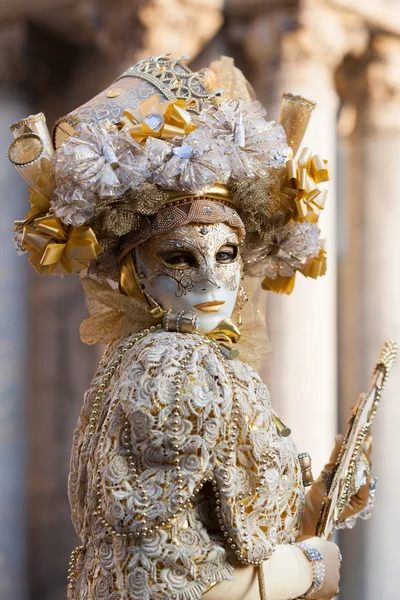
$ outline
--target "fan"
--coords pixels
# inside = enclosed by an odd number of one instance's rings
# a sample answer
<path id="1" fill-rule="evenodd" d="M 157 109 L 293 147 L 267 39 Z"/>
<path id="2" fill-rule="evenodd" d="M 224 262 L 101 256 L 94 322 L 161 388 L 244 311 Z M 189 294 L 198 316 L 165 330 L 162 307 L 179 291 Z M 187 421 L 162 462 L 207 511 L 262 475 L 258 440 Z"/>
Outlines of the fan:
<path id="1" fill-rule="evenodd" d="M 356 494 L 360 488 L 366 481 L 369 475 L 369 462 L 365 455 L 371 440 L 371 425 L 375 416 L 385 384 L 397 354 L 397 344 L 392 340 L 388 340 L 384 345 L 374 369 L 369 390 L 361 394 L 352 412 L 342 446 L 334 469 L 332 473 L 323 473 L 324 481 L 327 491 L 317 528 L 316 535 L 324 539 L 330 540 L 333 536 L 336 529 L 340 528 L 342 515 L 352 496 Z M 372 480 L 369 488 L 373 496 L 376 480 Z"/>

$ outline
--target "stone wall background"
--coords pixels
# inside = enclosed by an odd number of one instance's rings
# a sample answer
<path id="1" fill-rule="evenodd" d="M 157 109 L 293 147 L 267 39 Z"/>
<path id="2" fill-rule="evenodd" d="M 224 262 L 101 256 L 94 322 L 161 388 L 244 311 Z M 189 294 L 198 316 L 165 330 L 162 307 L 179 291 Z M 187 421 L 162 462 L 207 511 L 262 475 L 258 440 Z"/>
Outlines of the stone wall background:
<path id="1" fill-rule="evenodd" d="M 205 0 L 0 0 L 0 141 L 1 146 L 0 253 L 0 597 L 9 600 L 60 600 L 66 597 L 66 574 L 70 551 L 79 543 L 71 525 L 66 487 L 71 440 L 85 390 L 98 362 L 99 349 L 81 345 L 77 327 L 86 314 L 80 283 L 74 279 L 40 278 L 15 255 L 11 240 L 12 222 L 26 213 L 27 199 L 24 183 L 4 157 L 11 138 L 7 124 L 34 112 L 45 111 L 49 125 L 108 85 L 121 71 L 141 58 L 164 52 L 193 56 L 193 67 L 202 67 L 221 54 L 232 55 L 256 89 L 271 118 L 277 117 L 281 92 L 290 91 L 315 99 L 318 104 L 305 142 L 328 158 L 335 172 L 322 224 L 328 242 L 329 273 L 322 281 L 299 281 L 291 297 L 260 297 L 260 305 L 267 313 L 269 332 L 276 353 L 264 366 L 263 374 L 278 412 L 291 427 L 300 451 L 312 452 L 315 476 L 330 453 L 334 433 L 344 427 L 351 406 L 368 382 L 369 374 L 385 338 L 400 340 L 400 291 L 398 259 L 400 255 L 400 196 L 398 178 L 400 167 L 400 6 L 399 0 L 371 0 L 362 4 L 355 0 Z M 340 600 L 397 600 L 400 557 L 397 546 L 400 530 L 397 509 L 400 486 L 398 472 L 398 443 L 400 365 L 393 372 L 374 427 L 374 470 L 379 478 L 378 498 L 373 520 L 339 536 L 344 558 Z"/>

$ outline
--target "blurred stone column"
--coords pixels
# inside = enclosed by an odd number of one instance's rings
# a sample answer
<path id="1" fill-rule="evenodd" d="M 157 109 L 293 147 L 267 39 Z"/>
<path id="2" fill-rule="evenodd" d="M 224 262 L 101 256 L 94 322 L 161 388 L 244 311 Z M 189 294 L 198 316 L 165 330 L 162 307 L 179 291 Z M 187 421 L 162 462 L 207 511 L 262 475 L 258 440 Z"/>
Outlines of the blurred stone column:
<path id="1" fill-rule="evenodd" d="M 276 119 L 279 113 L 280 99 L 283 92 L 299 94 L 316 101 L 317 105 L 303 143 L 329 160 L 334 179 L 325 186 L 329 189 L 327 205 L 320 219 L 323 238 L 327 238 L 328 260 L 328 274 L 319 280 L 305 279 L 298 274 L 294 292 L 290 296 L 269 294 L 267 316 L 268 331 L 275 353 L 265 364 L 263 376 L 270 389 L 274 405 L 284 420 L 291 428 L 299 451 L 308 451 L 312 455 L 314 473 L 318 472 L 329 456 L 337 426 L 337 322 L 336 299 L 336 199 L 335 188 L 336 166 L 336 134 L 338 99 L 334 83 L 333 72 L 348 43 L 340 15 L 316 2 L 297 2 L 290 8 L 276 9 L 276 4 L 271 3 L 249 23 L 244 28 L 238 19 L 231 27 L 236 40 L 241 40 L 246 60 L 246 68 L 260 100 L 267 107 L 269 119 Z M 329 28 L 321 25 L 329 22 Z"/>
<path id="2" fill-rule="evenodd" d="M 341 362 L 342 411 L 345 415 L 356 399 L 356 394 L 368 386 L 370 374 L 383 342 L 390 336 L 400 343 L 400 280 L 399 273 L 400 239 L 399 231 L 400 215 L 400 39 L 393 36 L 375 35 L 372 40 L 368 52 L 360 58 L 350 56 L 344 62 L 338 77 L 339 90 L 344 100 L 357 106 L 357 122 L 352 136 L 353 150 L 353 162 L 350 167 L 353 174 L 352 194 L 349 200 L 347 249 L 343 257 L 343 284 L 341 294 L 341 307 L 352 327 L 341 331 L 343 354 Z M 374 425 L 373 473 L 379 478 L 376 506 L 371 521 L 367 524 L 359 522 L 354 531 L 343 533 L 343 600 L 397 600 L 399 596 L 398 574 L 400 570 L 398 507 L 400 492 L 400 481 L 398 475 L 400 404 L 400 361 L 398 360 L 389 379 Z"/>
<path id="3" fill-rule="evenodd" d="M 1 185 L 0 222 L 0 301 L 1 305 L 0 320 L 0 534 L 0 597 L 5 599 L 22 600 L 27 599 L 26 572 L 26 548 L 27 544 L 25 467 L 26 443 L 26 355 L 28 332 L 26 309 L 28 300 L 26 261 L 16 255 L 12 240 L 14 220 L 23 218 L 26 212 L 26 186 L 11 164 L 7 160 L 7 148 L 12 138 L 8 125 L 29 113 L 29 104 L 20 87 L 21 74 L 18 68 L 18 56 L 24 44 L 24 28 L 18 25 L 10 24 L 0 29 L 0 132 L 1 148 L 0 173 Z"/>
<path id="4" fill-rule="evenodd" d="M 289 34 L 282 41 L 283 57 L 275 89 L 277 94 L 274 115 L 278 114 L 277 110 L 278 100 L 283 92 L 288 91 L 305 96 L 317 102 L 303 145 L 329 160 L 333 180 L 325 185 L 328 189 L 327 203 L 320 220 L 323 238 L 327 238 L 328 262 L 328 273 L 319 280 L 306 279 L 298 273 L 295 289 L 291 296 L 269 293 L 267 305 L 268 332 L 275 351 L 265 366 L 265 377 L 283 419 L 291 428 L 299 451 L 308 451 L 313 456 L 313 473 L 318 473 L 329 455 L 337 428 L 337 360 L 336 261 L 336 131 L 338 100 L 332 79 L 332 64 L 329 56 L 324 58 L 323 53 L 314 52 L 306 57 L 298 54 L 298 38 Z M 309 30 L 302 35 L 312 35 Z"/>

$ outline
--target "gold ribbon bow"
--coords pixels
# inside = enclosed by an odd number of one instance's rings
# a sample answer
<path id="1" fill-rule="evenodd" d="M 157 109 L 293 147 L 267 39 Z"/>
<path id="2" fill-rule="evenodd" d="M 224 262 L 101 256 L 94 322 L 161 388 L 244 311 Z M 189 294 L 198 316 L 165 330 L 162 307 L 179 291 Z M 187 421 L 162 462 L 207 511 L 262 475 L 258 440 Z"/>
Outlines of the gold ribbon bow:
<path id="1" fill-rule="evenodd" d="M 300 270 L 301 273 L 306 277 L 310 277 L 315 279 L 322 276 L 326 274 L 327 268 L 327 253 L 325 247 L 325 240 L 320 240 L 321 247 L 318 256 L 313 258 L 310 258 Z"/>
<path id="2" fill-rule="evenodd" d="M 14 231 L 21 231 L 25 225 L 30 224 L 35 217 L 43 216 L 49 211 L 50 207 L 50 203 L 48 199 L 40 194 L 32 188 L 29 188 L 30 194 L 29 200 L 30 204 L 30 210 L 25 217 L 24 221 L 14 221 L 15 228 Z"/>
<path id="3" fill-rule="evenodd" d="M 232 346 L 237 344 L 241 336 L 240 330 L 230 318 L 227 318 L 220 322 L 212 331 L 207 334 L 207 337 L 216 340 L 225 347 L 226 351 L 228 352 L 229 358 L 233 359 L 237 357 L 239 353 L 237 349 Z"/>
<path id="4" fill-rule="evenodd" d="M 47 213 L 50 208 L 50 203 L 48 199 L 44 196 L 40 194 L 36 191 L 30 187 L 30 195 L 29 200 L 31 208 L 25 219 L 29 219 L 35 216 L 40 214 Z"/>
<path id="5" fill-rule="evenodd" d="M 274 279 L 267 277 L 264 278 L 261 285 L 263 290 L 272 291 L 276 293 L 284 293 L 290 295 L 294 288 L 296 276 L 295 274 L 290 277 L 283 277 L 279 276 Z"/>
<path id="6" fill-rule="evenodd" d="M 304 148 L 301 153 L 298 160 L 292 158 L 286 162 L 287 173 L 287 177 L 292 187 L 298 191 L 295 201 L 297 210 L 297 214 L 294 219 L 302 222 L 306 220 L 313 223 L 317 223 L 320 215 L 320 211 L 324 208 L 326 200 L 327 190 L 318 188 L 318 183 L 329 181 L 331 177 L 329 171 L 328 162 L 318 155 L 312 155 L 312 151 L 308 148 Z"/>
<path id="7" fill-rule="evenodd" d="M 325 247 L 325 240 L 320 240 L 320 250 L 318 256 L 309 258 L 299 271 L 306 277 L 310 277 L 315 279 L 326 274 L 327 268 L 327 253 Z M 294 276 L 284 277 L 279 276 L 274 279 L 267 277 L 265 277 L 261 284 L 263 289 L 272 291 L 276 293 L 283 293 L 290 295 L 293 291 L 295 284 L 296 274 L 292 275 Z"/>
<path id="8" fill-rule="evenodd" d="M 62 275 L 80 271 L 88 267 L 90 262 L 101 252 L 102 248 L 98 243 L 94 233 L 89 227 L 64 226 L 58 218 L 52 215 L 49 215 L 32 220 L 31 224 L 26 224 L 23 229 L 22 244 L 30 255 L 29 261 L 39 274 L 47 275 L 56 274 Z"/>
<path id="9" fill-rule="evenodd" d="M 240 330 L 229 317 L 220 322 L 212 331 L 207 334 L 207 337 L 223 342 L 229 345 L 235 344 L 239 341 L 240 335 Z"/>
<path id="10" fill-rule="evenodd" d="M 187 104 L 185 100 L 181 99 L 160 103 L 159 95 L 155 94 L 140 103 L 138 109 L 134 110 L 126 110 L 123 112 L 124 118 L 117 124 L 120 128 L 127 126 L 131 137 L 139 143 L 143 143 L 147 137 L 154 137 L 166 140 L 170 140 L 176 137 L 183 137 L 195 129 L 196 127 L 191 121 L 190 113 L 186 110 Z"/>

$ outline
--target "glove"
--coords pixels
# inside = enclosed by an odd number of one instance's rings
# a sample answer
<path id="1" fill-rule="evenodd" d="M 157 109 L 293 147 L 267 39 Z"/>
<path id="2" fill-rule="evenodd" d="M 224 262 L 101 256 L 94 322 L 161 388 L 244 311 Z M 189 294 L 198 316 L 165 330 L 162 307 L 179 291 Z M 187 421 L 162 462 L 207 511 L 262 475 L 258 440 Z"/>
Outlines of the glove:
<path id="1" fill-rule="evenodd" d="M 314 536 L 321 512 L 324 499 L 327 492 L 321 473 L 306 495 L 305 504 L 298 541 L 302 541 L 306 537 Z M 344 509 L 341 521 L 358 513 L 365 507 L 368 500 L 370 477 L 366 484 L 361 487 L 356 495 L 352 496 L 350 502 Z M 323 471 L 331 473 L 334 469 L 344 438 L 343 434 L 335 436 L 335 445 L 328 462 L 324 467 Z M 368 460 L 371 452 L 372 447 L 371 443 L 366 453 Z"/>

